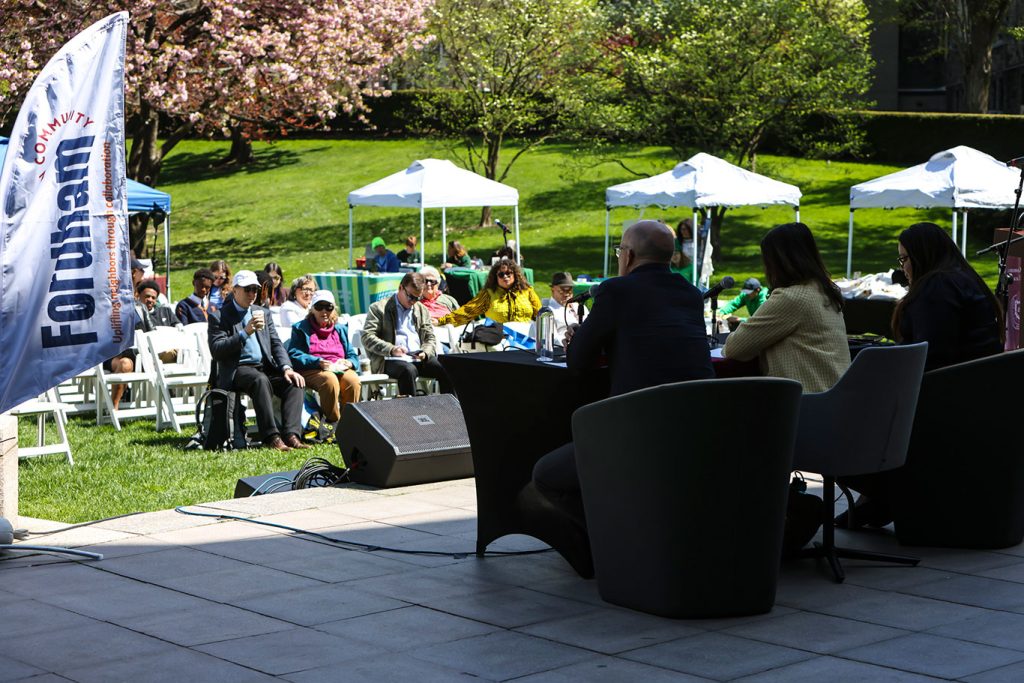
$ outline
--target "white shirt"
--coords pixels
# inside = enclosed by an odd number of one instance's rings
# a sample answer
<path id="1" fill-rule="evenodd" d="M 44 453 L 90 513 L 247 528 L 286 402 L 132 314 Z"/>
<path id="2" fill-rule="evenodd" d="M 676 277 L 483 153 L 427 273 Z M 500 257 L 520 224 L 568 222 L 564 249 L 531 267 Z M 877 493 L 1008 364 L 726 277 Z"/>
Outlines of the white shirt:
<path id="1" fill-rule="evenodd" d="M 553 298 L 544 298 L 541 305 L 549 307 L 552 311 L 555 324 L 554 335 L 556 344 L 561 344 L 566 332 L 568 325 L 579 323 L 578 312 L 578 304 L 571 304 L 567 307 L 561 304 Z"/>
<path id="2" fill-rule="evenodd" d="M 306 317 L 308 313 L 308 309 L 304 308 L 296 301 L 292 300 L 287 300 L 280 308 L 281 327 L 286 330 Z M 287 332 L 290 334 L 290 330 Z"/>
<path id="3" fill-rule="evenodd" d="M 397 314 L 397 323 L 395 333 L 395 345 L 403 347 L 410 353 L 420 350 L 421 345 L 419 336 L 412 313 L 412 308 L 406 309 L 398 299 L 397 293 L 395 299 Z"/>

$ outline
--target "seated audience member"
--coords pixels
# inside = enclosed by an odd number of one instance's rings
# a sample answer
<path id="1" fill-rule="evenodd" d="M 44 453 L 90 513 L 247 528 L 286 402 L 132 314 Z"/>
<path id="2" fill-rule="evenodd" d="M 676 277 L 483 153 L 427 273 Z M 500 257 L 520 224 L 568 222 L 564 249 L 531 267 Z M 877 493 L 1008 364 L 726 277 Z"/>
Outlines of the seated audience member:
<path id="1" fill-rule="evenodd" d="M 214 275 L 213 287 L 211 289 L 209 296 L 209 308 L 210 312 L 214 312 L 219 311 L 224 301 L 231 291 L 232 273 L 230 266 L 225 260 L 216 260 L 211 263 L 209 269 Z"/>
<path id="2" fill-rule="evenodd" d="M 740 294 L 729 302 L 719 308 L 718 314 L 726 319 L 731 329 L 735 330 L 736 326 L 745 319 L 732 315 L 738 310 L 745 307 L 749 315 L 754 315 L 760 306 L 764 304 L 768 297 L 768 290 L 762 287 L 758 279 L 751 277 L 744 281 Z"/>
<path id="3" fill-rule="evenodd" d="M 273 282 L 270 274 L 265 271 L 257 271 L 256 274 L 258 283 L 260 287 L 260 291 L 254 304 L 264 307 L 270 308 L 273 288 Z"/>
<path id="4" fill-rule="evenodd" d="M 988 286 L 968 263 L 947 233 L 934 223 L 918 223 L 903 231 L 898 238 L 898 262 L 909 283 L 909 293 L 897 304 L 892 323 L 895 339 L 902 344 L 928 342 L 926 371 L 999 353 L 1003 350 L 1003 309 Z M 894 470 L 870 475 L 839 478 L 841 484 L 860 493 L 854 509 L 854 525 L 880 527 L 892 521 L 892 499 L 899 491 L 900 470 Z M 849 526 L 848 513 L 844 512 L 835 519 L 836 526 Z"/>
<path id="5" fill-rule="evenodd" d="M 300 439 L 303 396 L 304 378 L 293 370 L 288 355 L 276 330 L 269 310 L 254 303 L 262 291 L 255 272 L 243 270 L 235 274 L 231 296 L 218 315 L 211 318 L 208 332 L 211 355 L 216 362 L 216 388 L 245 393 L 252 399 L 262 440 L 265 446 L 281 451 L 288 451 L 294 448 L 308 448 Z M 275 420 L 272 398 L 275 394 L 280 398 L 283 426 L 279 429 Z"/>
<path id="6" fill-rule="evenodd" d="M 431 266 L 425 266 L 418 271 L 424 278 L 424 286 L 423 295 L 420 301 L 427 309 L 433 322 L 457 309 L 459 305 L 456 299 L 441 290 L 442 279 L 438 270 Z"/>
<path id="7" fill-rule="evenodd" d="M 494 258 L 500 260 L 505 258 L 514 262 L 518 262 L 515 249 L 511 242 L 509 244 L 501 247 L 494 252 Z"/>
<path id="8" fill-rule="evenodd" d="M 848 368 L 850 360 L 841 293 L 828 274 L 811 231 L 803 223 L 789 223 L 772 228 L 761 241 L 761 252 L 766 276 L 773 292 L 751 317 L 727 338 L 722 356 L 743 361 L 759 358 L 763 375 L 799 380 L 805 393 L 822 392 L 831 388 Z"/>
<path id="9" fill-rule="evenodd" d="M 1003 310 L 989 287 L 963 257 L 956 245 L 945 231 L 933 223 L 918 223 L 903 231 L 898 238 L 898 261 L 909 282 L 909 292 L 897 305 L 893 319 L 893 333 L 898 342 L 907 344 L 925 341 L 929 343 L 926 371 L 1002 352 Z"/>
<path id="10" fill-rule="evenodd" d="M 268 262 L 263 269 L 270 277 L 271 288 L 268 305 L 280 307 L 287 301 L 287 290 L 284 284 L 284 277 L 282 268 L 277 262 Z"/>
<path id="11" fill-rule="evenodd" d="M 410 234 L 405 240 L 404 248 L 397 253 L 396 256 L 399 262 L 404 264 L 419 263 L 420 259 L 419 254 L 416 250 L 417 242 L 417 238 Z"/>
<path id="12" fill-rule="evenodd" d="M 350 344 L 347 325 L 338 322 L 338 313 L 332 292 L 320 289 L 312 296 L 312 307 L 307 317 L 292 326 L 289 355 L 295 367 L 305 379 L 307 386 L 318 393 L 322 413 L 332 432 L 340 418 L 345 405 L 359 400 L 361 387 L 358 375 L 359 360 Z"/>
<path id="13" fill-rule="evenodd" d="M 465 247 L 460 242 L 452 240 L 448 243 L 447 250 L 447 261 L 441 268 L 446 269 L 456 267 L 468 268 L 472 266 L 472 260 Z"/>
<path id="14" fill-rule="evenodd" d="M 145 332 L 151 331 L 158 326 L 177 326 L 179 322 L 174 313 L 169 307 L 158 305 L 159 285 L 155 280 L 142 280 L 136 288 L 136 306 L 137 318 L 136 329 Z"/>
<path id="15" fill-rule="evenodd" d="M 292 281 L 288 300 L 281 306 L 280 313 L 281 322 L 283 327 L 291 328 L 294 324 L 306 318 L 316 291 L 316 284 L 312 275 L 307 274 Z"/>
<path id="16" fill-rule="evenodd" d="M 160 326 L 174 327 L 179 324 L 173 312 L 167 307 L 157 305 L 159 285 L 154 280 L 141 280 L 135 290 L 136 331 L 149 332 Z M 128 373 L 134 371 L 138 352 L 137 348 L 132 348 L 104 362 L 103 366 L 106 371 L 114 373 Z M 125 384 L 114 384 L 111 389 L 112 406 L 117 409 L 127 387 Z M 160 359 L 165 362 L 174 362 L 177 357 L 177 350 L 169 350 L 159 354 Z"/>
<path id="17" fill-rule="evenodd" d="M 675 232 L 675 249 L 687 257 L 691 263 L 693 260 L 693 242 L 692 219 L 688 218 L 683 218 L 677 225 Z"/>
<path id="18" fill-rule="evenodd" d="M 144 260 L 136 258 L 132 250 L 131 269 L 133 288 L 137 295 L 139 284 L 144 280 L 153 280 L 152 261 L 148 259 Z M 170 305 L 165 295 L 158 289 L 157 294 L 157 305 L 166 307 Z"/>
<path id="19" fill-rule="evenodd" d="M 473 321 L 482 315 L 498 323 L 513 322 L 531 322 L 541 307 L 541 300 L 528 282 L 522 270 L 513 260 L 503 258 L 492 266 L 482 290 L 471 300 L 455 311 L 442 317 L 437 321 L 439 325 L 453 324 L 460 325 Z"/>
<path id="20" fill-rule="evenodd" d="M 372 261 L 368 261 L 368 267 L 372 272 L 387 273 L 397 273 L 400 269 L 400 264 L 396 255 L 391 251 L 387 249 L 385 241 L 380 237 L 374 237 L 370 245 L 374 251 L 374 255 Z"/>
<path id="21" fill-rule="evenodd" d="M 713 378 L 713 373 L 703 317 L 703 302 L 700 292 L 691 284 L 671 273 L 669 263 L 673 250 L 673 232 L 661 222 L 646 220 L 632 225 L 623 233 L 620 244 L 615 250 L 619 276 L 602 282 L 596 290 L 593 310 L 581 324 L 569 327 L 566 362 L 569 368 L 578 372 L 593 372 L 605 357 L 611 374 L 611 395 L 618 395 L 644 388 L 668 383 Z M 579 522 L 583 523 L 583 511 L 573 443 L 569 443 L 543 456 L 535 465 L 533 476 L 538 490 Z"/>
<path id="22" fill-rule="evenodd" d="M 673 273 L 681 276 L 692 284 L 694 276 L 694 267 L 692 261 L 683 251 L 675 250 L 670 263 L 670 269 Z"/>
<path id="23" fill-rule="evenodd" d="M 437 378 L 442 393 L 452 393 L 451 383 L 437 359 L 437 343 L 428 310 L 420 301 L 424 290 L 424 276 L 419 273 L 407 273 L 402 279 L 398 290 L 394 296 L 373 303 L 370 307 L 364 324 L 361 342 L 369 357 L 372 373 L 384 373 L 397 380 L 400 394 L 411 396 L 415 394 L 415 383 L 418 376 Z"/>
<path id="24" fill-rule="evenodd" d="M 207 322 L 209 313 L 209 302 L 208 297 L 213 286 L 214 274 L 208 269 L 202 268 L 194 271 L 193 282 L 194 293 L 179 301 L 175 309 L 175 314 L 179 322 L 183 325 L 195 323 Z"/>
<path id="25" fill-rule="evenodd" d="M 574 280 L 570 272 L 558 272 L 553 275 L 551 285 L 552 297 L 542 299 L 542 305 L 552 309 L 555 326 L 555 343 L 561 345 L 563 341 L 568 327 L 579 323 L 579 303 L 566 304 L 568 300 L 572 298 L 574 290 Z"/>

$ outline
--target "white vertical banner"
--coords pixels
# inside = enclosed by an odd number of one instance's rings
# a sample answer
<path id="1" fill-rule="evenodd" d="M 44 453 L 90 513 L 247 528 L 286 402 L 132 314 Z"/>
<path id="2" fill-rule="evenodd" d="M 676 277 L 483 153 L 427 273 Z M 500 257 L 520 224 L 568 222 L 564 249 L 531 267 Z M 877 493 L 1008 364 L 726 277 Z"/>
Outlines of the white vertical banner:
<path id="1" fill-rule="evenodd" d="M 134 312 L 130 273 L 125 166 L 124 109 L 124 59 L 128 14 L 122 11 L 97 22 L 64 45 L 43 68 L 27 95 L 14 126 L 0 178 L 0 409 L 4 411 L 123 351 L 133 343 Z"/>

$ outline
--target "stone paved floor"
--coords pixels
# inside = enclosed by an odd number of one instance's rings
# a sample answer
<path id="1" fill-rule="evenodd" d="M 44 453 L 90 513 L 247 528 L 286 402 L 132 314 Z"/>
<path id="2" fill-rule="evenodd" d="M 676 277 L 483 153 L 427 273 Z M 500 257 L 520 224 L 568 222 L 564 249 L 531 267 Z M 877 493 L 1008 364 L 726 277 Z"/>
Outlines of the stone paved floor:
<path id="1" fill-rule="evenodd" d="M 290 681 L 445 681 L 461 679 L 547 681 L 820 681 L 913 681 L 952 679 L 976 682 L 1024 680 L 1024 546 L 993 552 L 914 549 L 924 558 L 919 568 L 882 567 L 847 561 L 848 580 L 839 586 L 809 560 L 783 567 L 775 610 L 754 618 L 680 621 L 659 618 L 603 604 L 594 581 L 580 580 L 556 554 L 462 559 L 349 551 L 272 528 L 163 511 L 119 519 L 32 539 L 33 543 L 86 548 L 106 555 L 101 562 L 66 563 L 38 556 L 0 562 L 0 681 L 254 681 L 278 678 Z M 353 489 L 318 489 L 207 504 L 192 509 L 230 513 L 319 531 L 332 537 L 409 549 L 472 550 L 475 537 L 475 492 L 471 480 L 375 492 Z M 890 536 L 839 533 L 850 545 L 900 551 Z M 509 537 L 491 546 L 497 551 L 539 548 L 533 538 Z M 47 524 L 30 520 L 29 528 L 42 532 Z"/>

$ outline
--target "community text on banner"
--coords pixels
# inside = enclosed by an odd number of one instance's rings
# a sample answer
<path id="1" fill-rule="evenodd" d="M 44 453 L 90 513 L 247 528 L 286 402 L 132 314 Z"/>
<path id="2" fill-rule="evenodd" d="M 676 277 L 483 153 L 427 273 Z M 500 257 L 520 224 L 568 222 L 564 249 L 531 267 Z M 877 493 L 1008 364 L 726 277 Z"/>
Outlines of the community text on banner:
<path id="1" fill-rule="evenodd" d="M 71 40 L 46 64 L 28 92 L 13 129 L 5 162 L 0 172 L 0 355 L 0 411 L 4 411 L 125 350 L 133 341 L 134 315 L 129 262 L 124 140 L 124 57 L 128 15 L 122 11 L 97 22 Z"/>

